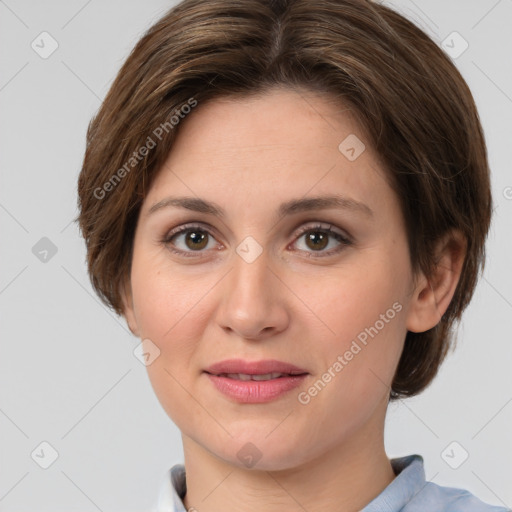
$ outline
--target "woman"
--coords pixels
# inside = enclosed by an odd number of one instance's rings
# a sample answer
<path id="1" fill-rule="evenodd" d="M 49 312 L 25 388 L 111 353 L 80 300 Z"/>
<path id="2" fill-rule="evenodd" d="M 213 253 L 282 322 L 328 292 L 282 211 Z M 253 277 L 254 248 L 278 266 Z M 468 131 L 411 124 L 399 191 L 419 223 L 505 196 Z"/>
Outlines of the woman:
<path id="1" fill-rule="evenodd" d="M 158 400 L 182 433 L 185 462 L 171 469 L 160 496 L 158 510 L 331 511 L 505 510 L 484 504 L 468 492 L 426 482 L 420 455 L 389 460 L 384 449 L 384 423 L 388 401 L 418 394 L 430 384 L 450 346 L 453 326 L 471 299 L 482 264 L 492 205 L 485 142 L 472 94 L 453 64 L 427 35 L 397 13 L 380 4 L 363 0 L 236 0 L 185 0 L 166 14 L 142 37 L 121 69 L 88 132 L 86 153 L 79 181 L 80 225 L 87 244 L 89 270 L 93 284 L 102 299 L 126 319 L 131 331 L 142 340 L 141 353 Z"/>

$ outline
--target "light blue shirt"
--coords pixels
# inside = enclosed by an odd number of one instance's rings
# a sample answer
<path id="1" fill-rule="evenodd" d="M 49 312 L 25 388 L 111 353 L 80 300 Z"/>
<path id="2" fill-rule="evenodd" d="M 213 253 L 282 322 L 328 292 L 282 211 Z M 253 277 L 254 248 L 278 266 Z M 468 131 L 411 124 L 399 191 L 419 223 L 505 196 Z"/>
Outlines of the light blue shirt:
<path id="1" fill-rule="evenodd" d="M 390 460 L 397 477 L 383 490 L 384 491 L 360 511 L 363 512 L 510 512 L 510 509 L 486 504 L 465 490 L 440 486 L 431 482 L 426 482 L 422 456 L 417 455 L 409 456 Z M 185 467 L 181 464 L 177 464 L 168 470 L 161 488 L 157 506 L 153 512 L 187 512 L 182 500 L 186 493 Z"/>

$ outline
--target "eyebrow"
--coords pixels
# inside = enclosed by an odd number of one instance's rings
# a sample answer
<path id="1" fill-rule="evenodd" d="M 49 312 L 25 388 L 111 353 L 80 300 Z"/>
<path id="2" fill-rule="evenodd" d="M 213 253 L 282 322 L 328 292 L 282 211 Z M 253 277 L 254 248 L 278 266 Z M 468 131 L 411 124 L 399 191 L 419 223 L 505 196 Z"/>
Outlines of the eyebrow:
<path id="1" fill-rule="evenodd" d="M 306 198 L 294 199 L 283 203 L 279 206 L 278 213 L 279 216 L 285 216 L 297 213 L 315 210 L 332 209 L 341 209 L 363 214 L 368 217 L 373 217 L 375 212 L 367 205 L 351 198 L 338 195 L 328 195 Z M 164 208 L 173 207 L 188 209 L 196 212 L 214 215 L 220 217 L 225 217 L 225 212 L 222 207 L 210 201 L 195 197 L 168 197 L 151 206 L 147 214 L 148 215 Z"/>

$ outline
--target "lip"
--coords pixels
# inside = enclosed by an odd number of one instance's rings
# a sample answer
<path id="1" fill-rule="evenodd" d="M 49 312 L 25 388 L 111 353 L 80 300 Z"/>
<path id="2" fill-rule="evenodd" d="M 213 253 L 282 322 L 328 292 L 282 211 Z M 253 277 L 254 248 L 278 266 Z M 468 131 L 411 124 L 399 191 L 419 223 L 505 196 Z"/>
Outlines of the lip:
<path id="1" fill-rule="evenodd" d="M 309 373 L 304 369 L 296 366 L 292 364 L 276 360 L 247 361 L 240 359 L 229 359 L 213 364 L 205 370 L 206 372 L 214 375 L 218 375 L 224 373 L 240 373 L 252 375 L 258 375 L 275 372 L 293 374 L 300 374 Z"/>
<path id="2" fill-rule="evenodd" d="M 275 400 L 300 385 L 309 373 L 305 370 L 289 363 L 276 360 L 246 361 L 239 359 L 232 359 L 219 362 L 210 366 L 205 372 L 218 391 L 237 402 L 244 403 L 263 403 Z M 262 381 L 242 380 L 227 377 L 223 374 L 238 374 L 261 375 L 275 372 L 289 374 L 289 375 Z"/>

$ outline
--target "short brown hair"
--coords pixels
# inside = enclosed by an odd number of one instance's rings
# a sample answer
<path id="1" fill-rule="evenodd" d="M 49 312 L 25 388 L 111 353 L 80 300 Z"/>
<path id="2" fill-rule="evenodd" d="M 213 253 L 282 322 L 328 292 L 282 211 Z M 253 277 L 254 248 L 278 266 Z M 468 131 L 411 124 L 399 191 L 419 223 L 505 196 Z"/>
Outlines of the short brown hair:
<path id="1" fill-rule="evenodd" d="M 184 0 L 153 25 L 136 45 L 120 71 L 96 116 L 92 119 L 87 132 L 87 146 L 78 185 L 80 229 L 86 241 L 88 268 L 92 283 L 102 300 L 121 315 L 122 309 L 121 287 L 129 275 L 135 227 L 143 199 L 172 147 L 179 125 L 164 132 L 155 147 L 142 153 L 156 127 L 168 122 L 192 99 L 200 103 L 223 96 L 244 96 L 263 93 L 274 86 L 298 87 L 335 97 L 355 112 L 370 141 L 384 162 L 389 179 L 398 196 L 405 221 L 413 272 L 422 270 L 428 278 L 433 273 L 435 243 L 451 228 L 459 229 L 467 240 L 467 250 L 457 288 L 448 308 L 437 326 L 423 333 L 408 332 L 391 391 L 391 399 L 417 394 L 432 381 L 453 340 L 453 325 L 470 301 L 485 260 L 485 241 L 491 220 L 492 202 L 485 140 L 472 94 L 460 73 L 440 48 L 419 28 L 392 9 L 369 0 Z"/>

